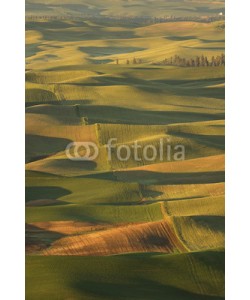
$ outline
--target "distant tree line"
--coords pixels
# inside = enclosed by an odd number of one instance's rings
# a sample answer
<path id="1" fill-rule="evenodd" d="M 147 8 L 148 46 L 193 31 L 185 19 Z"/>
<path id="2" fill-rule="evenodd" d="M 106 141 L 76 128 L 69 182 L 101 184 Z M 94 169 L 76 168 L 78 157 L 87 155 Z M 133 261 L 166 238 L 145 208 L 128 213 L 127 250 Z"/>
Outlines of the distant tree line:
<path id="1" fill-rule="evenodd" d="M 127 16 L 118 15 L 114 16 L 86 16 L 89 20 L 94 21 L 100 21 L 113 24 L 115 22 L 126 25 L 127 24 L 131 25 L 131 24 L 140 26 L 147 25 L 162 23 L 173 22 L 193 22 L 210 23 L 216 21 L 221 21 L 225 20 L 225 16 L 223 15 L 205 16 L 199 17 L 201 16 L 175 16 L 173 15 L 161 17 L 141 16 Z"/>
<path id="2" fill-rule="evenodd" d="M 174 15 L 161 17 L 141 16 L 124 16 L 120 15 L 116 16 L 104 16 L 87 14 L 83 14 L 79 12 L 74 15 L 68 15 L 70 14 L 58 16 L 54 15 L 26 15 L 26 21 L 30 21 L 49 20 L 64 20 L 87 21 L 91 21 L 96 22 L 100 21 L 105 23 L 108 25 L 109 23 L 112 24 L 115 22 L 126 25 L 131 25 L 132 24 L 136 26 L 150 25 L 152 24 L 172 22 L 180 22 L 191 21 L 195 22 L 208 23 L 216 21 L 224 20 L 225 19 L 224 15 L 206 16 L 202 17 L 198 16 L 172 16 Z"/>
<path id="3" fill-rule="evenodd" d="M 194 58 L 184 58 L 177 55 L 173 57 L 167 58 L 160 62 L 154 64 L 161 65 L 169 65 L 185 67 L 199 67 L 214 66 L 212 67 L 220 66 L 224 66 L 225 64 L 225 56 L 222 52 L 222 54 L 217 56 L 212 56 L 209 60 L 208 57 L 203 55 L 199 56 L 197 56 Z"/>
<path id="4" fill-rule="evenodd" d="M 116 59 L 116 61 L 115 61 L 117 65 L 120 64 L 128 64 L 126 65 L 135 64 L 133 65 L 138 64 L 142 64 L 143 62 L 144 61 L 140 58 L 132 58 L 134 59 L 130 59 L 122 60 Z"/>
<path id="5" fill-rule="evenodd" d="M 182 16 L 178 17 L 173 15 L 169 16 L 161 17 L 154 17 L 153 20 L 154 23 L 158 23 L 175 22 L 186 22 L 184 21 L 196 22 L 209 23 L 211 22 L 225 20 L 225 19 L 224 15 L 207 16 L 199 17 L 201 16 Z"/>
<path id="6" fill-rule="evenodd" d="M 177 55 L 167 58 L 162 61 L 156 63 L 152 63 L 155 65 L 163 65 L 187 67 L 199 67 L 214 66 L 212 67 L 220 66 L 224 66 L 225 64 L 225 55 L 223 52 L 221 55 L 213 56 L 209 60 L 208 57 L 203 55 L 199 56 L 197 56 L 194 58 L 184 58 Z M 116 59 L 115 62 L 117 65 L 122 64 L 133 65 L 146 63 L 140 58 L 135 58 L 135 57 L 132 59 L 128 59 L 124 60 Z"/>

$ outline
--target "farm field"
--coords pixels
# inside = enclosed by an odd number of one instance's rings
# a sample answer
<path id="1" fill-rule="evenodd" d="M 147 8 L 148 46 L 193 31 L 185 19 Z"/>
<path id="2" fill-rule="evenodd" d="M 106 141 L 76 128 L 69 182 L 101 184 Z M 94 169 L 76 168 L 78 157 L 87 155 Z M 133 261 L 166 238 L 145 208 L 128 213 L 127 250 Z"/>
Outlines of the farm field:
<path id="1" fill-rule="evenodd" d="M 123 1 L 75 0 L 51 1 L 26 0 L 26 100 L 25 105 L 26 127 L 26 300 L 60 299 L 113 300 L 125 299 L 140 300 L 224 300 L 225 141 L 224 52 L 224 1 L 201 0 L 193 1 Z M 98 149 L 98 155 L 92 160 L 70 160 L 65 149 L 72 142 L 94 143 Z M 151 160 L 145 158 L 144 149 L 149 145 L 163 155 Z M 116 150 L 123 145 L 131 148 L 131 155 L 125 160 L 120 158 Z M 174 151 L 176 144 L 185 148 L 185 158 L 176 160 Z M 112 152 L 108 151 L 107 144 L 114 137 Z M 137 154 L 134 146 L 138 142 L 141 147 Z M 81 154 L 86 156 L 86 149 L 82 149 Z M 121 157 L 126 156 L 126 151 L 121 151 Z"/>

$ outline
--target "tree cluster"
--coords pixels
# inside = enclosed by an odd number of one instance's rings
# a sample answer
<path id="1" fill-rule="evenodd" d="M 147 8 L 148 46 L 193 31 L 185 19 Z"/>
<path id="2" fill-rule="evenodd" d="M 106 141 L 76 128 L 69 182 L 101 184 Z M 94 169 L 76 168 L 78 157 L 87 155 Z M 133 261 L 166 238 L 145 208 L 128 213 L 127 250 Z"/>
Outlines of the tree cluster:
<path id="1" fill-rule="evenodd" d="M 127 59 L 126 61 L 125 59 L 125 64 L 129 65 L 132 64 L 142 64 L 143 62 L 143 60 L 141 58 L 137 59 L 139 58 L 134 58 L 131 60 Z M 117 60 L 115 61 L 117 65 L 120 64 L 120 60 L 119 59 L 115 59 Z"/>
<path id="2" fill-rule="evenodd" d="M 208 57 L 203 55 L 201 56 L 197 56 L 194 58 L 184 58 L 177 55 L 173 57 L 167 58 L 157 64 L 164 65 L 169 65 L 187 67 L 199 67 L 214 66 L 212 67 L 220 66 L 224 66 L 225 64 L 225 56 L 226 55 L 222 54 L 217 56 L 212 56 L 209 60 Z"/>

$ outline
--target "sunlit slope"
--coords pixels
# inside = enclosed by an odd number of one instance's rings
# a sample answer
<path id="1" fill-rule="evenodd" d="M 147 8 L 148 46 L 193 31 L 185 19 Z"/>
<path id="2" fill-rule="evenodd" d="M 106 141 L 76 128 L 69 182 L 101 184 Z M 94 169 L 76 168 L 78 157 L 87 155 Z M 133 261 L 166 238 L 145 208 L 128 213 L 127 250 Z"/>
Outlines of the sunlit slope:
<path id="1" fill-rule="evenodd" d="M 91 222 L 96 225 L 105 223 L 110 224 L 157 221 L 174 216 L 193 216 L 200 215 L 202 219 L 205 215 L 223 216 L 224 206 L 223 198 L 224 192 L 223 180 L 224 160 L 223 156 L 212 156 L 207 158 L 196 159 L 188 161 L 158 164 L 140 168 L 118 171 L 113 174 L 109 172 L 98 175 L 87 176 L 80 178 L 72 178 L 54 177 L 48 174 L 28 173 L 27 190 L 27 201 L 26 219 L 29 223 L 59 221 L 61 220 L 68 221 L 74 220 L 87 222 Z M 205 249 L 223 247 L 223 234 L 213 228 L 214 222 L 206 224 L 204 229 L 187 219 L 174 219 L 174 223 L 178 228 L 178 235 L 182 241 L 182 235 L 186 237 L 183 241 L 190 250 L 189 242 L 185 239 L 196 239 L 196 226 L 198 231 L 202 230 L 201 241 L 205 231 L 209 237 L 212 230 L 219 240 L 213 239 Z M 204 249 L 204 245 L 193 242 L 190 249 Z M 186 223 L 178 225 L 175 220 L 186 220 Z M 143 169 L 148 170 L 149 175 L 143 175 Z M 48 199 L 45 204 L 38 201 L 43 199 Z M 60 200 L 55 206 L 54 199 Z M 153 172 L 154 168 L 157 168 L 157 172 Z M 32 200 L 32 207 L 28 204 Z M 83 190 L 82 186 L 89 187 Z M 39 178 L 39 186 L 36 185 Z"/>
<path id="2" fill-rule="evenodd" d="M 179 55 L 188 58 L 193 58 L 197 55 L 206 55 L 210 60 L 212 56 L 220 55 L 224 50 L 224 35 L 223 22 L 204 23 L 196 22 L 171 22 L 133 28 L 118 26 L 109 26 L 90 25 L 86 22 L 62 21 L 44 21 L 38 22 L 26 22 L 27 33 L 26 38 L 27 43 L 26 50 L 26 65 L 27 69 L 49 69 L 58 67 L 66 69 L 78 64 L 78 67 L 85 64 L 116 64 L 116 60 L 119 59 L 119 65 L 126 65 L 128 60 L 132 64 L 134 58 L 141 59 L 144 64 L 148 64 L 157 63 L 172 56 Z"/>
<path id="3" fill-rule="evenodd" d="M 217 156 L 209 156 L 205 158 L 200 158 L 183 161 L 166 162 L 138 167 L 133 168 L 124 170 L 123 169 L 115 171 L 115 175 L 119 180 L 127 182 L 136 182 L 149 185 L 154 184 L 190 184 L 209 183 L 224 182 L 224 155 L 219 155 Z"/>
<path id="4" fill-rule="evenodd" d="M 193 22 L 156 24 L 139 28 L 132 28 L 97 26 L 82 22 L 66 21 L 27 22 L 27 29 L 26 90 L 26 100 L 28 105 L 51 103 L 64 104 L 80 104 L 80 110 L 83 116 L 88 116 L 88 123 L 160 124 L 167 124 L 199 121 L 218 120 L 223 118 L 224 108 L 223 97 L 224 67 L 190 68 L 158 66 L 151 65 L 171 56 L 185 54 L 188 58 L 203 54 L 209 57 L 219 55 L 223 52 L 224 42 L 224 30 L 216 23 L 197 23 Z M 144 64 L 136 65 L 131 64 L 134 58 L 141 59 Z M 118 58 L 119 64 L 115 64 Z"/>
<path id="5" fill-rule="evenodd" d="M 216 127 L 217 122 L 201 123 L 191 125 L 183 126 L 176 132 L 173 126 L 167 126 L 157 125 L 149 127 L 145 125 L 135 125 L 103 124 L 87 125 L 88 117 L 84 117 L 77 115 L 71 118 L 69 113 L 64 121 L 63 115 L 60 117 L 47 113 L 56 111 L 56 107 L 44 107 L 39 108 L 46 108 L 43 113 L 27 113 L 26 124 L 26 130 L 27 136 L 26 140 L 27 158 L 27 169 L 61 175 L 77 175 L 86 174 L 85 170 L 94 171 L 102 171 L 115 170 L 120 168 L 125 169 L 133 167 L 156 164 L 156 168 L 168 169 L 168 162 L 174 161 L 175 153 L 175 145 L 181 145 L 185 147 L 184 158 L 191 159 L 206 156 L 211 156 L 223 154 L 224 142 L 224 137 L 221 133 L 221 127 Z M 72 142 L 93 142 L 98 148 L 99 154 L 94 161 L 70 161 L 65 150 L 67 145 Z M 146 159 L 144 156 L 144 150 L 149 144 L 154 146 L 156 150 L 156 156 L 153 162 L 151 159 L 153 153 L 148 153 Z M 74 116 L 76 107 L 65 106 L 65 112 L 72 112 L 72 116 Z M 124 143 L 128 146 L 130 150 L 117 151 Z M 209 135 L 209 126 L 216 126 L 213 134 Z M 141 147 L 137 150 L 134 150 L 135 141 Z M 83 149 L 79 154 L 83 155 L 87 152 Z M 196 128 L 200 129 L 197 133 Z M 191 130 L 192 134 L 187 133 Z"/>
<path id="6" fill-rule="evenodd" d="M 93 233 L 65 237 L 56 241 L 47 249 L 43 251 L 43 255 L 86 255 L 95 256 L 128 253 L 158 252 L 169 253 L 186 251 L 186 249 L 179 240 L 175 232 L 172 222 L 169 220 L 162 222 L 154 222 L 122 226 Z"/>
<path id="7" fill-rule="evenodd" d="M 83 70 L 82 76 L 88 80 L 87 82 L 66 83 L 62 83 L 60 79 L 48 80 L 57 76 L 57 71 L 50 71 L 50 76 L 45 84 L 40 74 L 27 72 L 26 93 L 27 105 L 51 103 L 54 104 L 80 105 L 80 113 L 84 116 L 88 116 L 89 123 L 117 123 L 140 124 L 165 124 L 215 120 L 223 119 L 224 109 L 224 88 L 215 86 L 224 82 L 223 74 L 224 70 L 220 67 L 214 68 L 175 68 L 171 67 L 151 68 L 142 67 L 141 71 L 133 67 L 112 67 L 101 67 L 95 66 L 96 72 L 105 73 L 101 75 L 85 77 L 86 70 Z M 63 76 L 66 78 L 78 76 L 81 71 L 65 71 Z M 63 72 L 59 71 L 61 77 Z"/>
<path id="8" fill-rule="evenodd" d="M 110 174 L 92 177 L 66 178 L 43 173 L 32 172 L 28 171 L 26 183 L 27 189 L 26 193 L 27 201 L 31 201 L 45 199 L 60 200 L 60 204 L 54 205 L 45 204 L 47 205 L 34 206 L 26 208 L 26 222 L 30 223 L 35 222 L 62 221 L 82 221 L 98 223 L 115 223 L 144 222 L 155 221 L 163 219 L 161 208 L 158 203 L 146 206 L 140 205 L 141 197 L 139 186 L 136 184 L 130 184 L 117 182 L 115 178 Z"/>
<path id="9" fill-rule="evenodd" d="M 193 251 L 196 250 L 200 250 L 217 248 L 219 247 L 223 249 L 225 241 L 225 234 L 224 225 L 225 221 L 224 217 L 220 216 L 208 216 L 203 216 L 181 217 L 175 217 L 174 221 L 176 229 L 180 238 L 189 249 Z"/>

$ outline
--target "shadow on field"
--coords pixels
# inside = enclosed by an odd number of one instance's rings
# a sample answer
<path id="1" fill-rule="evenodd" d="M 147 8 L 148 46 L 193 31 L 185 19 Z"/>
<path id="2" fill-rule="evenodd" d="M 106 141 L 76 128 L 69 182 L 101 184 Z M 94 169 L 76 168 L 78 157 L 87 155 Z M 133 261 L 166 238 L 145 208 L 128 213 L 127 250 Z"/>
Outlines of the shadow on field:
<path id="1" fill-rule="evenodd" d="M 195 113 L 191 112 L 169 111 L 154 111 L 138 110 L 121 107 L 98 105 L 99 106 L 91 105 L 81 105 L 81 100 L 77 101 L 77 100 L 73 102 L 80 104 L 80 110 L 81 114 L 88 117 L 89 124 L 100 123 L 122 124 L 139 125 L 164 125 L 177 123 L 194 122 L 214 120 L 220 120 L 224 118 L 224 114 L 221 113 L 215 114 Z"/>
<path id="2" fill-rule="evenodd" d="M 197 36 L 166 36 L 165 39 L 173 41 L 183 41 L 193 39 L 197 39 Z"/>
<path id="3" fill-rule="evenodd" d="M 147 200 L 143 201 L 143 204 L 149 204 L 161 202 L 179 201 L 191 200 L 196 199 L 206 198 L 207 197 L 200 195 L 202 196 L 192 196 L 188 197 L 176 198 L 169 198 L 161 199 Z"/>
<path id="4" fill-rule="evenodd" d="M 143 90 L 147 90 L 160 93 L 161 92 L 165 92 L 165 90 L 171 90 L 176 87 L 181 88 L 187 88 L 193 92 L 193 96 L 195 96 L 195 90 L 204 89 L 206 92 L 208 86 L 212 85 L 221 84 L 225 82 L 225 78 L 223 77 L 214 78 L 194 79 L 157 79 L 153 80 L 143 79 L 136 77 L 127 72 L 123 72 L 121 77 L 116 77 L 108 75 L 94 78 L 99 82 L 97 83 L 71 83 L 71 85 L 88 86 L 110 86 L 115 85 L 134 86 L 138 88 Z M 141 68 L 137 67 L 132 69 L 139 69 L 146 70 L 146 68 Z M 152 70 L 152 67 L 147 69 Z M 178 89 L 176 93 L 178 96 Z"/>
<path id="5" fill-rule="evenodd" d="M 224 43 L 225 41 L 225 39 L 218 40 L 204 39 L 200 39 L 198 40 L 204 43 Z"/>
<path id="6" fill-rule="evenodd" d="M 67 29 L 72 28 L 72 26 L 83 26 L 89 27 L 86 25 L 87 24 L 80 21 L 79 22 L 75 20 L 74 23 L 74 25 L 71 23 L 66 22 L 62 20 L 51 20 L 48 22 L 42 22 L 30 21 L 26 21 L 26 30 L 35 30 L 52 29 Z"/>
<path id="7" fill-rule="evenodd" d="M 140 170 L 134 170 L 132 171 L 115 171 L 114 174 L 119 181 L 128 182 L 136 182 L 142 184 L 152 184 L 156 185 L 167 184 L 195 184 L 210 183 L 225 182 L 225 171 L 205 172 L 200 172 L 178 173 L 164 173 L 148 171 Z"/>
<path id="8" fill-rule="evenodd" d="M 25 141 L 26 157 L 26 163 L 27 163 L 39 160 L 47 157 L 65 149 L 65 148 L 71 141 L 72 140 L 61 138 L 49 137 L 34 135 L 26 135 Z"/>
<path id="9" fill-rule="evenodd" d="M 200 79 L 190 80 L 168 80 L 170 79 L 162 80 L 148 80 L 140 79 L 131 75 L 127 73 L 123 73 L 123 77 L 119 78 L 110 76 L 101 77 L 97 78 L 98 82 L 98 86 L 108 86 L 117 85 L 134 86 L 138 89 L 144 91 L 142 92 L 154 93 L 154 95 L 160 93 L 173 92 L 175 96 L 188 96 L 197 98 L 199 97 L 203 97 L 219 99 L 225 99 L 225 91 L 224 87 L 213 87 L 213 85 L 223 84 L 225 81 L 225 79 L 221 77 L 217 78 Z M 85 84 L 78 84 L 76 85 L 91 86 L 96 86 L 96 83 L 91 84 L 87 83 Z"/>
<path id="10" fill-rule="evenodd" d="M 175 136 L 183 138 L 193 139 L 199 143 L 207 147 L 213 147 L 217 149 L 224 150 L 225 148 L 225 136 L 223 135 L 203 135 L 187 133 L 177 133 L 173 131 L 168 132 Z"/>
<path id="11" fill-rule="evenodd" d="M 226 47 L 197 47 L 183 46 L 183 48 L 195 49 L 200 50 L 209 50 L 207 51 L 212 50 L 220 51 L 224 52 L 225 48 Z"/>
<path id="12" fill-rule="evenodd" d="M 56 94 L 50 91 L 39 88 L 33 88 L 31 89 L 26 89 L 25 94 L 25 101 L 28 102 L 41 102 L 41 104 L 52 101 L 56 101 L 58 100 Z"/>
<path id="13" fill-rule="evenodd" d="M 225 231 L 225 217 L 223 216 L 190 216 L 189 218 L 195 221 L 199 226 L 209 228 L 214 231 L 218 231 L 224 233 Z"/>
<path id="14" fill-rule="evenodd" d="M 26 202 L 36 200 L 45 199 L 49 199 L 53 200 L 71 194 L 71 191 L 61 187 L 55 186 L 31 186 L 25 188 L 25 194 Z"/>
<path id="15" fill-rule="evenodd" d="M 184 88 L 178 90 L 178 95 L 181 96 L 186 96 L 201 97 L 219 99 L 224 100 L 225 98 L 225 91 L 224 87 L 209 87 L 205 88 L 188 88 L 184 89 Z"/>
<path id="16" fill-rule="evenodd" d="M 214 269 L 219 270 L 223 270 L 224 273 L 225 269 L 225 252 L 223 251 L 216 251 L 210 250 L 212 251 L 199 252 L 195 252 L 195 259 L 198 263 L 198 261 L 204 264 L 204 265 L 208 265 L 213 266 Z M 225 222 L 224 219 L 223 222 Z M 206 255 L 203 254 L 205 253 Z"/>
<path id="17" fill-rule="evenodd" d="M 129 206 L 134 205 L 132 206 L 138 205 L 140 204 L 139 200 L 138 202 L 131 201 L 132 202 L 110 202 L 102 203 L 104 202 L 96 203 L 96 205 L 101 206 L 108 206 L 113 207 L 120 206 L 124 207 L 125 206 Z"/>
<path id="18" fill-rule="evenodd" d="M 81 23 L 78 28 L 81 28 L 82 30 L 77 31 L 69 29 L 74 25 L 70 25 L 65 22 L 54 21 L 52 22 L 44 22 L 41 24 L 34 22 L 26 22 L 26 30 L 35 30 L 39 31 L 42 35 L 44 41 L 63 42 L 74 42 L 88 40 L 123 39 L 130 39 L 138 37 L 133 31 L 128 29 L 121 31 L 109 31 L 104 28 L 106 27 L 88 27 L 85 23 Z"/>
<path id="19" fill-rule="evenodd" d="M 37 54 L 41 49 L 39 47 L 40 43 L 37 43 L 33 44 L 26 44 L 25 49 L 25 57 L 28 58 L 32 56 Z"/>
<path id="20" fill-rule="evenodd" d="M 97 166 L 97 163 L 93 161 L 72 161 L 68 159 L 56 159 L 50 162 L 50 165 L 53 169 L 53 167 L 61 169 L 66 171 L 67 170 L 71 171 L 86 170 L 95 170 Z"/>
<path id="21" fill-rule="evenodd" d="M 66 105 L 71 105 L 81 103 L 81 105 L 84 105 L 89 104 L 93 101 L 89 100 L 85 99 L 86 100 L 74 100 L 70 101 L 70 104 L 69 104 L 67 100 L 63 100 L 49 101 L 33 101 L 25 102 L 25 107 L 26 109 L 35 108 L 35 106 L 37 106 L 41 107 L 41 105 L 55 106 L 56 107 Z M 31 113 L 37 113 L 35 112 L 31 111 L 33 112 Z M 72 102 L 73 101 L 75 102 Z"/>
<path id="22" fill-rule="evenodd" d="M 50 206 L 61 205 L 65 205 L 70 204 L 64 201 L 53 199 L 39 199 L 37 200 L 33 200 L 26 202 L 26 207 L 35 207 Z"/>
<path id="23" fill-rule="evenodd" d="M 83 53 L 87 53 L 90 56 L 94 57 L 103 56 L 107 56 L 115 54 L 122 54 L 145 50 L 146 50 L 146 48 L 132 47 L 117 47 L 111 46 L 109 47 L 79 47 L 79 50 L 83 52 Z"/>
<path id="24" fill-rule="evenodd" d="M 40 251 L 47 249 L 52 243 L 58 239 L 59 239 L 65 235 L 62 234 L 57 232 L 49 231 L 45 230 L 33 225 L 29 224 L 25 224 L 25 252 L 28 254 L 34 254 Z"/>
<path id="25" fill-rule="evenodd" d="M 163 195 L 164 193 L 162 192 L 151 190 L 146 187 L 142 185 L 141 186 L 141 192 L 142 196 L 148 198 L 148 197 L 155 198 Z"/>
<path id="26" fill-rule="evenodd" d="M 223 77 L 219 77 L 217 78 L 213 78 L 195 79 L 164 79 L 154 80 L 151 82 L 158 83 L 162 83 L 166 84 L 170 86 L 179 86 L 197 88 L 205 88 L 210 85 L 220 84 L 225 82 L 225 78 Z"/>
<path id="27" fill-rule="evenodd" d="M 101 278 L 97 281 L 93 280 L 93 281 L 86 280 L 86 277 L 80 276 L 77 281 L 72 282 L 71 286 L 78 290 L 86 295 L 93 295 L 98 298 L 113 299 L 121 299 L 156 300 L 165 300 L 169 299 L 174 300 L 178 300 L 182 299 L 189 300 L 221 300 L 225 298 L 214 296 L 200 295 L 192 293 L 180 288 L 175 287 L 170 285 L 157 282 L 157 281 L 145 279 L 142 270 L 137 270 L 136 273 L 138 273 L 136 278 L 130 275 L 130 282 L 128 283 L 115 280 L 111 283 L 104 279 L 106 278 Z M 121 276 L 122 279 L 125 275 Z"/>
<path id="28" fill-rule="evenodd" d="M 29 107 L 26 108 L 26 112 L 29 117 L 29 114 L 36 114 L 43 115 L 51 117 L 57 122 L 62 125 L 69 126 L 71 126 L 82 125 L 81 120 L 82 117 L 85 117 L 80 114 L 80 109 L 78 105 L 77 104 L 73 105 L 57 105 L 48 104 L 44 105 L 37 105 Z M 86 105 L 87 104 L 91 102 L 90 101 L 86 100 L 84 100 Z M 28 127 L 29 129 L 29 124 Z"/>

